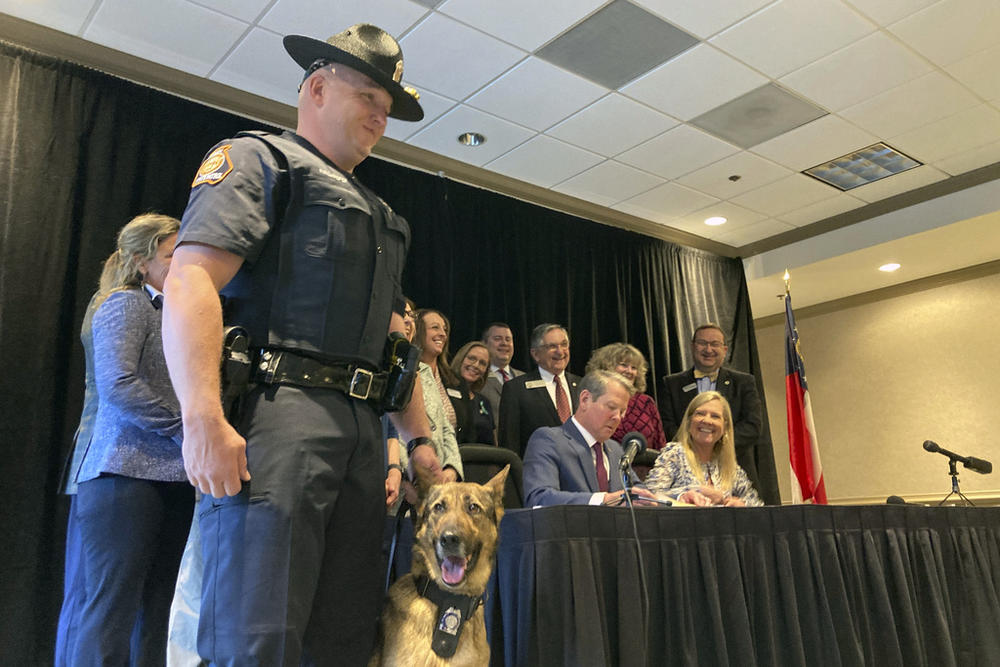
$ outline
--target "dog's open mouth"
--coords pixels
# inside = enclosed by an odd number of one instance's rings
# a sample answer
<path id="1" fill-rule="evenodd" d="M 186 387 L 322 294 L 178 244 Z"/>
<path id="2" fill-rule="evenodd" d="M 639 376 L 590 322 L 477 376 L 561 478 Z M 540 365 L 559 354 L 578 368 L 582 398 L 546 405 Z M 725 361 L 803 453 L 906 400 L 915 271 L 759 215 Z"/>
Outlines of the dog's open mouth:
<path id="1" fill-rule="evenodd" d="M 453 586 L 462 582 L 470 565 L 472 558 L 452 555 L 444 557 L 440 562 L 440 566 L 442 578 L 445 583 Z"/>

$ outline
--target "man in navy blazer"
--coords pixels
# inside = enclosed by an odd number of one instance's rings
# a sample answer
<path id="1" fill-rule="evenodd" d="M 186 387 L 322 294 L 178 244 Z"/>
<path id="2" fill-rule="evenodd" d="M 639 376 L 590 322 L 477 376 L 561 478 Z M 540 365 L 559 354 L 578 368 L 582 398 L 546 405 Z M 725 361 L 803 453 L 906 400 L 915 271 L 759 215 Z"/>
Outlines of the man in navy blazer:
<path id="1" fill-rule="evenodd" d="M 531 335 L 530 352 L 538 366 L 536 370 L 514 378 L 504 384 L 501 396 L 498 423 L 498 444 L 515 452 L 523 458 L 526 443 L 536 429 L 541 427 L 561 425 L 567 420 L 578 405 L 580 378 L 566 371 L 570 357 L 568 333 L 561 325 L 547 323 L 536 326 Z M 561 416 L 558 409 L 559 391 L 563 393 L 565 414 Z"/>
<path id="2" fill-rule="evenodd" d="M 760 490 L 757 461 L 758 449 L 762 426 L 761 405 L 755 378 L 751 375 L 723 367 L 728 349 L 724 332 L 718 325 L 710 323 L 699 326 L 692 337 L 693 368 L 683 372 L 665 376 L 658 396 L 659 406 L 665 434 L 668 440 L 672 440 L 688 405 L 695 396 L 703 391 L 714 390 L 720 392 L 729 402 L 732 413 L 737 461 L 747 474 L 756 489 Z"/>
<path id="3" fill-rule="evenodd" d="M 610 505 L 620 504 L 624 492 L 622 479 L 618 471 L 623 452 L 619 443 L 609 438 L 617 428 L 626 410 L 633 389 L 630 383 L 618 374 L 606 371 L 595 371 L 585 376 L 580 384 L 579 406 L 574 415 L 561 426 L 539 428 L 532 435 L 525 450 L 523 476 L 527 506 L 571 504 Z M 644 489 L 634 488 L 634 494 L 652 498 L 652 494 Z"/>

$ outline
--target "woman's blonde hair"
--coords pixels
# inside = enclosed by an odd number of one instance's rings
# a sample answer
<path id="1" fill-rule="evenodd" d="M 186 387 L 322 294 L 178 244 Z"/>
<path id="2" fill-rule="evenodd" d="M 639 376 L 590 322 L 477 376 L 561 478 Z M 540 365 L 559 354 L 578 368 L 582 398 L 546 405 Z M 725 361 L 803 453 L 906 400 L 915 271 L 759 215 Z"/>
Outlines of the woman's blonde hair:
<path id="1" fill-rule="evenodd" d="M 594 350 L 586 366 L 585 373 L 589 373 L 594 370 L 615 371 L 618 364 L 626 364 L 636 367 L 636 377 L 634 383 L 636 393 L 644 393 L 646 388 L 646 376 L 649 370 L 648 365 L 642 353 L 635 347 L 629 344 L 620 342 L 610 344 Z"/>
<path id="2" fill-rule="evenodd" d="M 160 214 L 149 213 L 137 216 L 127 223 L 120 231 L 117 238 L 117 250 L 111 254 L 104 264 L 100 278 L 98 292 L 104 296 L 115 290 L 137 287 L 143 283 L 143 277 L 139 269 L 140 265 L 153 259 L 161 242 L 179 230 L 180 222 L 175 218 Z"/>
<path id="3" fill-rule="evenodd" d="M 702 470 L 702 465 L 693 448 L 690 432 L 690 426 L 694 412 L 703 405 L 714 400 L 720 401 L 722 407 L 724 422 L 722 437 L 716 442 L 713 449 L 712 458 L 717 460 L 720 470 L 721 484 L 722 490 L 727 491 L 731 490 L 735 481 L 738 467 L 735 452 L 733 423 L 730 405 L 723 395 L 716 391 L 706 391 L 695 396 L 689 404 L 674 439 L 683 445 L 689 464 L 694 471 Z"/>

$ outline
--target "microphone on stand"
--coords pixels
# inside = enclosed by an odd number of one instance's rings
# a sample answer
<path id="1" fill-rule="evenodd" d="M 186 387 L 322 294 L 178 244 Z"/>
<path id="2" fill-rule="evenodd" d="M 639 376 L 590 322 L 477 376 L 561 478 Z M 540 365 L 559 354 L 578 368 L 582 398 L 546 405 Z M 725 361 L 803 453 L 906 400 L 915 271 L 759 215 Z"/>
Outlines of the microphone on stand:
<path id="1" fill-rule="evenodd" d="M 638 432 L 634 431 L 626 434 L 622 439 L 622 444 L 624 452 L 619 464 L 619 470 L 623 472 L 627 471 L 638 454 L 646 449 L 647 442 L 645 436 Z"/>
<path id="2" fill-rule="evenodd" d="M 939 453 L 946 456 L 954 461 L 961 462 L 965 468 L 969 469 L 981 474 L 990 474 L 992 471 L 992 465 L 989 461 L 972 457 L 963 456 L 942 448 L 936 443 L 927 439 L 923 444 L 923 447 L 926 451 Z"/>

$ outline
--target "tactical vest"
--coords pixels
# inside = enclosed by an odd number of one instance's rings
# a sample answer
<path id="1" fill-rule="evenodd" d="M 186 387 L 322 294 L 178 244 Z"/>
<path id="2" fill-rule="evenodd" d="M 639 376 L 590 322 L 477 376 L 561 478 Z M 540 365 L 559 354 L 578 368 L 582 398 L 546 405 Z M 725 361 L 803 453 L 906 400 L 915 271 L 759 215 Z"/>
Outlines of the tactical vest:
<path id="1" fill-rule="evenodd" d="M 401 277 L 409 242 L 409 225 L 368 189 L 289 136 L 246 131 L 238 136 L 254 137 L 266 144 L 284 172 L 277 191 L 287 203 L 255 263 L 245 263 L 225 289 L 225 323 L 245 326 L 254 346 L 295 350 L 326 361 L 351 361 L 375 367 L 380 366 L 395 294 L 400 292 Z"/>

